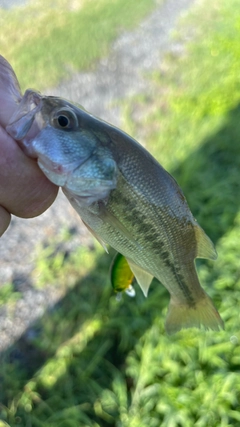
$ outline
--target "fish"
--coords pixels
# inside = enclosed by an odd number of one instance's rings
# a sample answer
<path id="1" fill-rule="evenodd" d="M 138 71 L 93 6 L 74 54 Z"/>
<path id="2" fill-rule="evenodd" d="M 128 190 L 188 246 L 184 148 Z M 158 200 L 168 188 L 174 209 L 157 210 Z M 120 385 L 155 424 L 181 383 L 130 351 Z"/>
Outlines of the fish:
<path id="1" fill-rule="evenodd" d="M 146 297 L 154 276 L 171 294 L 165 324 L 166 333 L 172 334 L 184 328 L 195 327 L 216 330 L 223 328 L 224 324 L 212 301 L 200 284 L 195 265 L 195 258 L 217 259 L 217 254 L 212 242 L 193 216 L 182 191 L 176 181 L 144 147 L 128 134 L 114 126 L 92 115 L 81 106 L 59 97 L 43 95 L 29 88 L 22 97 L 16 97 L 16 109 L 6 128 L 7 132 L 17 141 L 27 156 L 35 158 L 40 168 L 50 181 L 62 188 L 63 192 L 93 236 L 107 249 L 109 245 L 124 257 L 143 292 Z M 9 79 L 17 92 L 17 78 L 12 68 L 5 59 L 0 58 L 0 69 L 3 62 Z"/>

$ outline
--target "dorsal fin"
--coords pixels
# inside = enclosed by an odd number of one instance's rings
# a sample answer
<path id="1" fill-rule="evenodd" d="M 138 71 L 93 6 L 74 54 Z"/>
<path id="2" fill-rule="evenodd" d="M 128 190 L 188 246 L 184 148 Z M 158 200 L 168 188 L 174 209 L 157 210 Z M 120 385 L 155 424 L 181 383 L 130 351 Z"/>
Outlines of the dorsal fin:
<path id="1" fill-rule="evenodd" d="M 197 224 L 194 228 L 197 244 L 197 253 L 196 258 L 205 258 L 215 260 L 217 259 L 217 253 L 213 244 L 209 237 L 206 234 L 202 228 L 198 225 Z"/>
<path id="2" fill-rule="evenodd" d="M 148 291 L 151 283 L 154 276 L 153 276 L 138 266 L 128 259 L 127 260 L 132 271 L 138 283 L 142 290 L 145 297 L 147 297 Z"/>

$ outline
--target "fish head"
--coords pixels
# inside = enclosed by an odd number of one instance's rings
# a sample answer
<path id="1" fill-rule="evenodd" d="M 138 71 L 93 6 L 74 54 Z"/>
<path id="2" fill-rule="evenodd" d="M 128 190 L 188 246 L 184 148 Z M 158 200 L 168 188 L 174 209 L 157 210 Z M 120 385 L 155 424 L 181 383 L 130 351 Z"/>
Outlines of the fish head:
<path id="1" fill-rule="evenodd" d="M 61 98 L 49 96 L 43 96 L 34 90 L 27 90 L 6 129 L 13 138 L 18 141 L 24 152 L 29 156 L 37 159 L 39 166 L 50 181 L 64 188 L 65 192 L 79 199 L 85 205 L 89 205 L 95 201 L 106 198 L 111 190 L 117 187 L 117 165 L 102 133 L 96 132 L 95 119 L 82 108 Z"/>

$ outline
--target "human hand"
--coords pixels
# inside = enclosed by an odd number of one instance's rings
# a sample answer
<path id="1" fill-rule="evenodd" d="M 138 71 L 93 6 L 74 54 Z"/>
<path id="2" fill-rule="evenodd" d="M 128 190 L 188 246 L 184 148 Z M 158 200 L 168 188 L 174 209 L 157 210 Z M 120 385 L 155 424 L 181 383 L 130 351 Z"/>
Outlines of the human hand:
<path id="1" fill-rule="evenodd" d="M 33 217 L 41 214 L 52 204 L 56 197 L 58 191 L 58 187 L 51 183 L 44 175 L 39 168 L 36 162 L 25 155 L 14 140 L 8 135 L 4 129 L 0 127 L 0 236 L 5 232 L 10 222 L 11 214 L 25 218 Z"/>
<path id="2" fill-rule="evenodd" d="M 33 217 L 41 214 L 52 204 L 56 197 L 58 188 L 48 180 L 39 168 L 35 160 L 28 158 L 22 151 L 14 140 L 6 133 L 5 128 L 17 107 L 17 102 L 21 97 L 20 89 L 14 80 L 15 76 L 9 64 L 5 63 L 3 57 L 0 62 L 1 67 L 0 70 L 0 236 L 6 231 L 11 219 L 11 214 L 25 218 Z"/>

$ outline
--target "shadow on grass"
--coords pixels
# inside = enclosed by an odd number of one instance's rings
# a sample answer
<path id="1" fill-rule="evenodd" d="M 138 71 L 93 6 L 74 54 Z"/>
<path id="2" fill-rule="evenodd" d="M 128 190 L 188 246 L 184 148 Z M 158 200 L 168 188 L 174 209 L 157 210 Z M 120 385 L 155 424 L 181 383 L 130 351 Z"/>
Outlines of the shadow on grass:
<path id="1" fill-rule="evenodd" d="M 131 388 L 131 379 L 125 377 L 124 368 L 126 357 L 154 320 L 168 304 L 166 291 L 155 283 L 147 300 L 138 291 L 135 300 L 125 297 L 118 303 L 112 295 L 110 284 L 106 286 L 110 258 L 104 255 L 99 257 L 96 269 L 75 286 L 52 310 L 48 312 L 26 332 L 24 336 L 2 355 L 2 391 L 1 402 L 5 405 L 15 400 L 24 392 L 24 399 L 16 410 L 6 416 L 7 421 L 12 422 L 11 426 L 40 425 L 51 425 L 49 419 L 56 420 L 59 412 L 62 418 L 64 409 L 69 408 L 68 416 L 75 421 L 66 425 L 81 425 L 73 422 L 89 424 L 89 420 L 99 422 L 101 426 L 116 425 L 117 407 L 110 409 L 108 415 L 102 413 L 99 419 L 96 403 L 103 389 L 110 389 L 115 375 L 121 375 L 127 387 Z M 240 105 L 228 114 L 223 127 L 203 143 L 199 150 L 191 154 L 173 173 L 187 197 L 193 213 L 215 243 L 232 227 L 240 204 L 240 181 L 239 177 L 240 163 Z M 35 335 L 30 339 L 33 330 Z M 31 416 L 32 405 L 34 409 Z"/>
<path id="2" fill-rule="evenodd" d="M 19 340 L 0 356 L 1 363 L 0 374 L 0 404 L 3 408 L 4 418 L 11 426 L 42 425 L 52 425 L 45 423 L 58 421 L 59 412 L 61 412 L 60 419 L 64 418 L 62 412 L 63 408 L 73 407 L 73 412 L 68 414 L 76 422 L 86 422 L 89 427 L 91 420 L 99 421 L 101 426 L 115 424 L 114 417 L 108 416 L 106 421 L 102 415 L 99 420 L 94 406 L 102 389 L 111 389 L 111 384 L 116 373 L 120 374 L 125 362 L 126 353 L 132 348 L 150 326 L 157 311 L 160 313 L 167 303 L 167 291 L 162 287 L 158 287 L 159 298 L 155 298 L 153 288 L 147 301 L 140 290 L 136 288 L 136 297 L 133 299 L 124 294 L 121 301 L 117 301 L 109 283 L 109 268 L 111 261 L 111 256 L 103 255 L 99 256 L 95 270 L 80 281 L 51 310 L 47 311 L 41 319 L 33 324 Z M 18 408 L 11 411 L 4 411 L 10 402 L 16 400 Z M 34 406 L 33 414 L 28 414 L 28 407 Z"/>
<path id="3" fill-rule="evenodd" d="M 229 112 L 225 119 L 225 123 L 219 130 L 219 131 L 204 141 L 200 148 L 194 152 L 172 172 L 175 177 L 182 188 L 187 198 L 192 211 L 194 215 L 207 233 L 215 243 L 222 236 L 233 226 L 234 219 L 240 207 L 240 104 L 236 108 Z"/>

